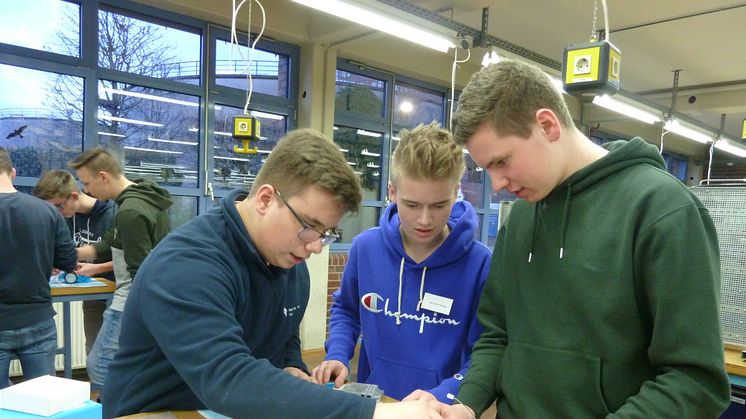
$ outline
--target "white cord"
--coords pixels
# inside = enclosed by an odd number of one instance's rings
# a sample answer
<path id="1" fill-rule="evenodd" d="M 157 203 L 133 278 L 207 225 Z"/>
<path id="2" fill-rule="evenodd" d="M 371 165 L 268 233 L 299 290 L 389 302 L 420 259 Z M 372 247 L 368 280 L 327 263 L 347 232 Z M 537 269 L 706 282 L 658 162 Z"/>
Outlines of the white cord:
<path id="1" fill-rule="evenodd" d="M 466 411 L 471 419 L 476 419 L 476 417 L 473 412 L 454 395 L 451 393 L 447 393 L 446 396 L 447 398 L 456 402 Z"/>
<path id="2" fill-rule="evenodd" d="M 239 10 L 247 1 L 249 1 L 247 31 L 248 41 L 247 45 L 249 48 L 248 57 L 244 57 L 240 49 L 238 51 L 241 58 L 246 64 L 245 70 L 247 75 L 248 86 L 245 105 L 243 110 L 244 114 L 248 115 L 248 109 L 253 91 L 253 80 L 251 72 L 252 55 L 259 40 L 262 36 L 266 26 L 266 12 L 259 0 L 243 0 L 242 0 L 236 8 L 236 0 L 233 0 L 233 7 L 231 33 L 231 46 L 230 59 L 232 62 L 233 46 L 238 44 L 238 37 L 236 27 L 236 22 Z M 261 28 L 253 43 L 251 41 L 252 2 L 256 2 L 262 13 L 262 21 Z"/>
<path id="3" fill-rule="evenodd" d="M 454 109 L 455 97 L 455 79 L 457 64 L 465 62 L 469 60 L 470 56 L 470 51 L 471 50 L 467 49 L 467 57 L 463 60 L 459 61 L 457 55 L 458 57 L 458 46 L 454 50 L 454 60 L 452 65 L 451 82 L 451 90 L 450 109 L 448 122 L 449 126 L 452 122 L 453 113 Z"/>
<path id="4" fill-rule="evenodd" d="M 609 32 L 610 32 L 608 15 L 607 6 L 606 0 L 601 0 L 604 14 L 604 25 L 605 41 L 609 43 Z"/>

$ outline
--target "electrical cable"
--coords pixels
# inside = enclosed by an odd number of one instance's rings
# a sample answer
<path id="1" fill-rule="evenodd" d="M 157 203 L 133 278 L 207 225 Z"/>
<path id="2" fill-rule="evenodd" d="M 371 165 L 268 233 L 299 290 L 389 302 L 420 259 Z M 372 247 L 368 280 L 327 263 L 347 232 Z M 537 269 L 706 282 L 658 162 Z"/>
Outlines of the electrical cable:
<path id="1" fill-rule="evenodd" d="M 244 70 L 247 74 L 248 88 L 246 94 L 246 101 L 243 111 L 245 115 L 248 115 L 248 109 L 253 91 L 253 80 L 251 72 L 252 56 L 258 42 L 265 30 L 266 26 L 266 12 L 263 6 L 259 0 L 242 0 L 236 7 L 236 0 L 233 0 L 232 5 L 233 7 L 231 29 L 231 61 L 234 45 L 239 45 L 236 26 L 236 22 L 239 11 L 244 4 L 248 1 L 249 5 L 247 25 L 247 36 L 248 38 L 247 47 L 249 47 L 248 56 L 244 57 L 239 47 L 239 54 L 246 65 Z M 252 2 L 256 2 L 262 13 L 262 21 L 259 33 L 251 43 Z"/>
<path id="2" fill-rule="evenodd" d="M 469 60 L 470 56 L 470 51 L 471 50 L 467 49 L 467 57 L 463 60 L 458 60 L 458 47 L 454 47 L 454 60 L 452 65 L 451 82 L 451 93 L 449 115 L 449 120 L 448 118 L 449 127 L 452 122 L 453 113 L 454 109 L 455 97 L 455 79 L 457 64 L 465 62 Z"/>
<path id="3" fill-rule="evenodd" d="M 471 419 L 476 419 L 476 417 L 474 413 L 454 395 L 451 393 L 447 393 L 446 396 L 447 398 L 456 402 L 466 411 Z"/>

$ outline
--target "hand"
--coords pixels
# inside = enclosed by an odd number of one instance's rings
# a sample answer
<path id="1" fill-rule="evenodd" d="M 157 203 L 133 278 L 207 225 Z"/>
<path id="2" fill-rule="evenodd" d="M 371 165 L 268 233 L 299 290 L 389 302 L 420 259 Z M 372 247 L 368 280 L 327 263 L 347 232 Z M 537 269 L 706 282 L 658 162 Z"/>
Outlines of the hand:
<path id="1" fill-rule="evenodd" d="M 405 401 L 394 403 L 377 403 L 374 413 L 373 419 L 445 419 L 450 418 L 441 414 L 448 406 L 436 401 L 413 400 L 411 401 Z M 458 416 L 453 417 L 458 419 Z"/>
<path id="2" fill-rule="evenodd" d="M 445 405 L 441 412 L 441 413 L 445 419 L 472 419 L 476 418 L 474 411 L 469 407 L 462 404 L 456 403 L 452 405 Z"/>
<path id="3" fill-rule="evenodd" d="M 317 384 L 318 383 L 315 379 L 315 378 L 309 375 L 305 372 L 298 368 L 294 367 L 285 367 L 283 370 L 293 376 L 300 379 L 313 383 Z"/>
<path id="4" fill-rule="evenodd" d="M 318 383 L 324 384 L 334 379 L 335 387 L 338 388 L 342 386 L 349 374 L 349 370 L 342 362 L 335 360 L 329 360 L 327 361 L 323 361 L 320 365 L 313 369 L 312 374 Z"/>
<path id="5" fill-rule="evenodd" d="M 99 264 L 85 263 L 79 263 L 76 268 L 75 273 L 79 275 L 92 277 L 97 274 L 100 273 Z"/>
<path id="6" fill-rule="evenodd" d="M 433 394 L 423 390 L 417 389 L 405 397 L 402 401 L 418 400 L 431 401 L 437 401 L 437 398 Z"/>
<path id="7" fill-rule="evenodd" d="M 56 276 L 60 274 L 58 273 L 62 272 L 58 269 L 56 268 L 53 268 L 51 272 L 51 276 Z"/>

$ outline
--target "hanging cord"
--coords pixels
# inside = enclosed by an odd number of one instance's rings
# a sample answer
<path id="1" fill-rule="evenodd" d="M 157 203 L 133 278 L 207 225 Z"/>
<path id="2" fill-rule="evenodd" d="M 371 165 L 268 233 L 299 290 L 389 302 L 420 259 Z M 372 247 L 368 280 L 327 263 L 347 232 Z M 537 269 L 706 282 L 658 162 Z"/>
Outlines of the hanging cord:
<path id="1" fill-rule="evenodd" d="M 715 144 L 718 141 L 713 141 L 713 142 L 709 149 L 709 158 L 707 176 L 706 182 L 708 186 L 710 184 L 711 174 L 712 165 L 714 152 Z"/>
<path id="2" fill-rule="evenodd" d="M 454 60 L 452 65 L 451 82 L 451 88 L 450 109 L 448 123 L 452 124 L 453 113 L 454 109 L 455 97 L 455 80 L 457 65 L 468 61 L 470 57 L 470 51 L 471 50 L 467 49 L 467 57 L 463 60 L 458 60 L 458 46 L 454 50 Z"/>
<path id="3" fill-rule="evenodd" d="M 258 0 L 244 0 L 236 7 L 236 0 L 233 0 L 233 8 L 231 34 L 231 61 L 232 59 L 233 45 L 238 45 L 238 37 L 236 29 L 236 22 L 238 13 L 240 9 L 247 1 L 249 2 L 247 30 L 248 41 L 247 46 L 249 47 L 248 56 L 244 57 L 240 50 L 238 50 L 242 60 L 246 63 L 245 71 L 247 75 L 248 87 L 246 94 L 246 102 L 243 110 L 244 114 L 248 115 L 248 109 L 253 91 L 253 80 L 251 72 L 251 68 L 253 53 L 259 40 L 262 36 L 265 30 L 266 24 L 266 13 L 264 7 Z M 259 33 L 251 44 L 252 2 L 256 2 L 262 13 L 262 21 Z"/>
<path id="4" fill-rule="evenodd" d="M 597 16 L 598 4 L 599 0 L 595 0 L 594 4 L 593 15 L 592 27 L 590 39 L 591 43 L 598 41 L 597 34 Z M 603 10 L 604 18 L 604 40 L 609 43 L 609 32 L 610 30 L 609 25 L 607 5 L 606 0 L 601 0 Z"/>
<path id="5" fill-rule="evenodd" d="M 659 154 L 661 154 L 662 155 L 664 147 L 664 137 L 671 131 L 664 129 L 666 128 L 662 128 L 662 130 L 660 138 L 660 143 Z"/>

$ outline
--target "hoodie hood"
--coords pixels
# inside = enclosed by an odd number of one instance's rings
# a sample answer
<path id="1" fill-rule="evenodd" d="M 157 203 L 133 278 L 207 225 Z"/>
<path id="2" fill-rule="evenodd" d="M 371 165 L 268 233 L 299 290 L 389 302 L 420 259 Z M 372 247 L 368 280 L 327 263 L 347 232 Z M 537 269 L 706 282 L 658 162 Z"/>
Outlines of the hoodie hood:
<path id="1" fill-rule="evenodd" d="M 589 189 L 608 178 L 632 166 L 645 164 L 661 170 L 666 171 L 665 162 L 656 147 L 640 138 L 636 137 L 628 141 L 621 140 L 606 143 L 601 146 L 609 151 L 607 155 L 595 161 L 574 173 L 558 186 L 546 197 L 541 201 L 534 203 L 533 235 L 527 261 L 530 263 L 533 256 L 533 252 L 538 232 L 538 223 L 541 210 L 551 205 L 563 205 L 563 210 L 560 241 L 558 253 L 560 259 L 564 258 L 564 241 L 572 204 L 573 197 Z"/>
<path id="2" fill-rule="evenodd" d="M 122 204 L 127 198 L 136 197 L 144 201 L 161 210 L 167 209 L 172 205 L 172 201 L 170 198 L 170 193 L 165 189 L 150 181 L 139 179 L 134 181 L 135 184 L 128 187 L 123 190 L 116 199 L 117 205 L 121 206 Z"/>
<path id="3" fill-rule="evenodd" d="M 448 220 L 449 233 L 444 242 L 425 260 L 420 264 L 425 265 L 430 269 L 453 263 L 458 260 L 468 251 L 475 239 L 475 232 L 478 225 L 477 215 L 469 202 L 465 201 L 459 201 L 454 204 Z M 409 263 L 416 264 L 413 260 L 406 255 L 399 227 L 401 223 L 399 218 L 397 205 L 393 203 L 386 208 L 379 222 L 385 247 L 391 252 L 404 259 Z"/>

